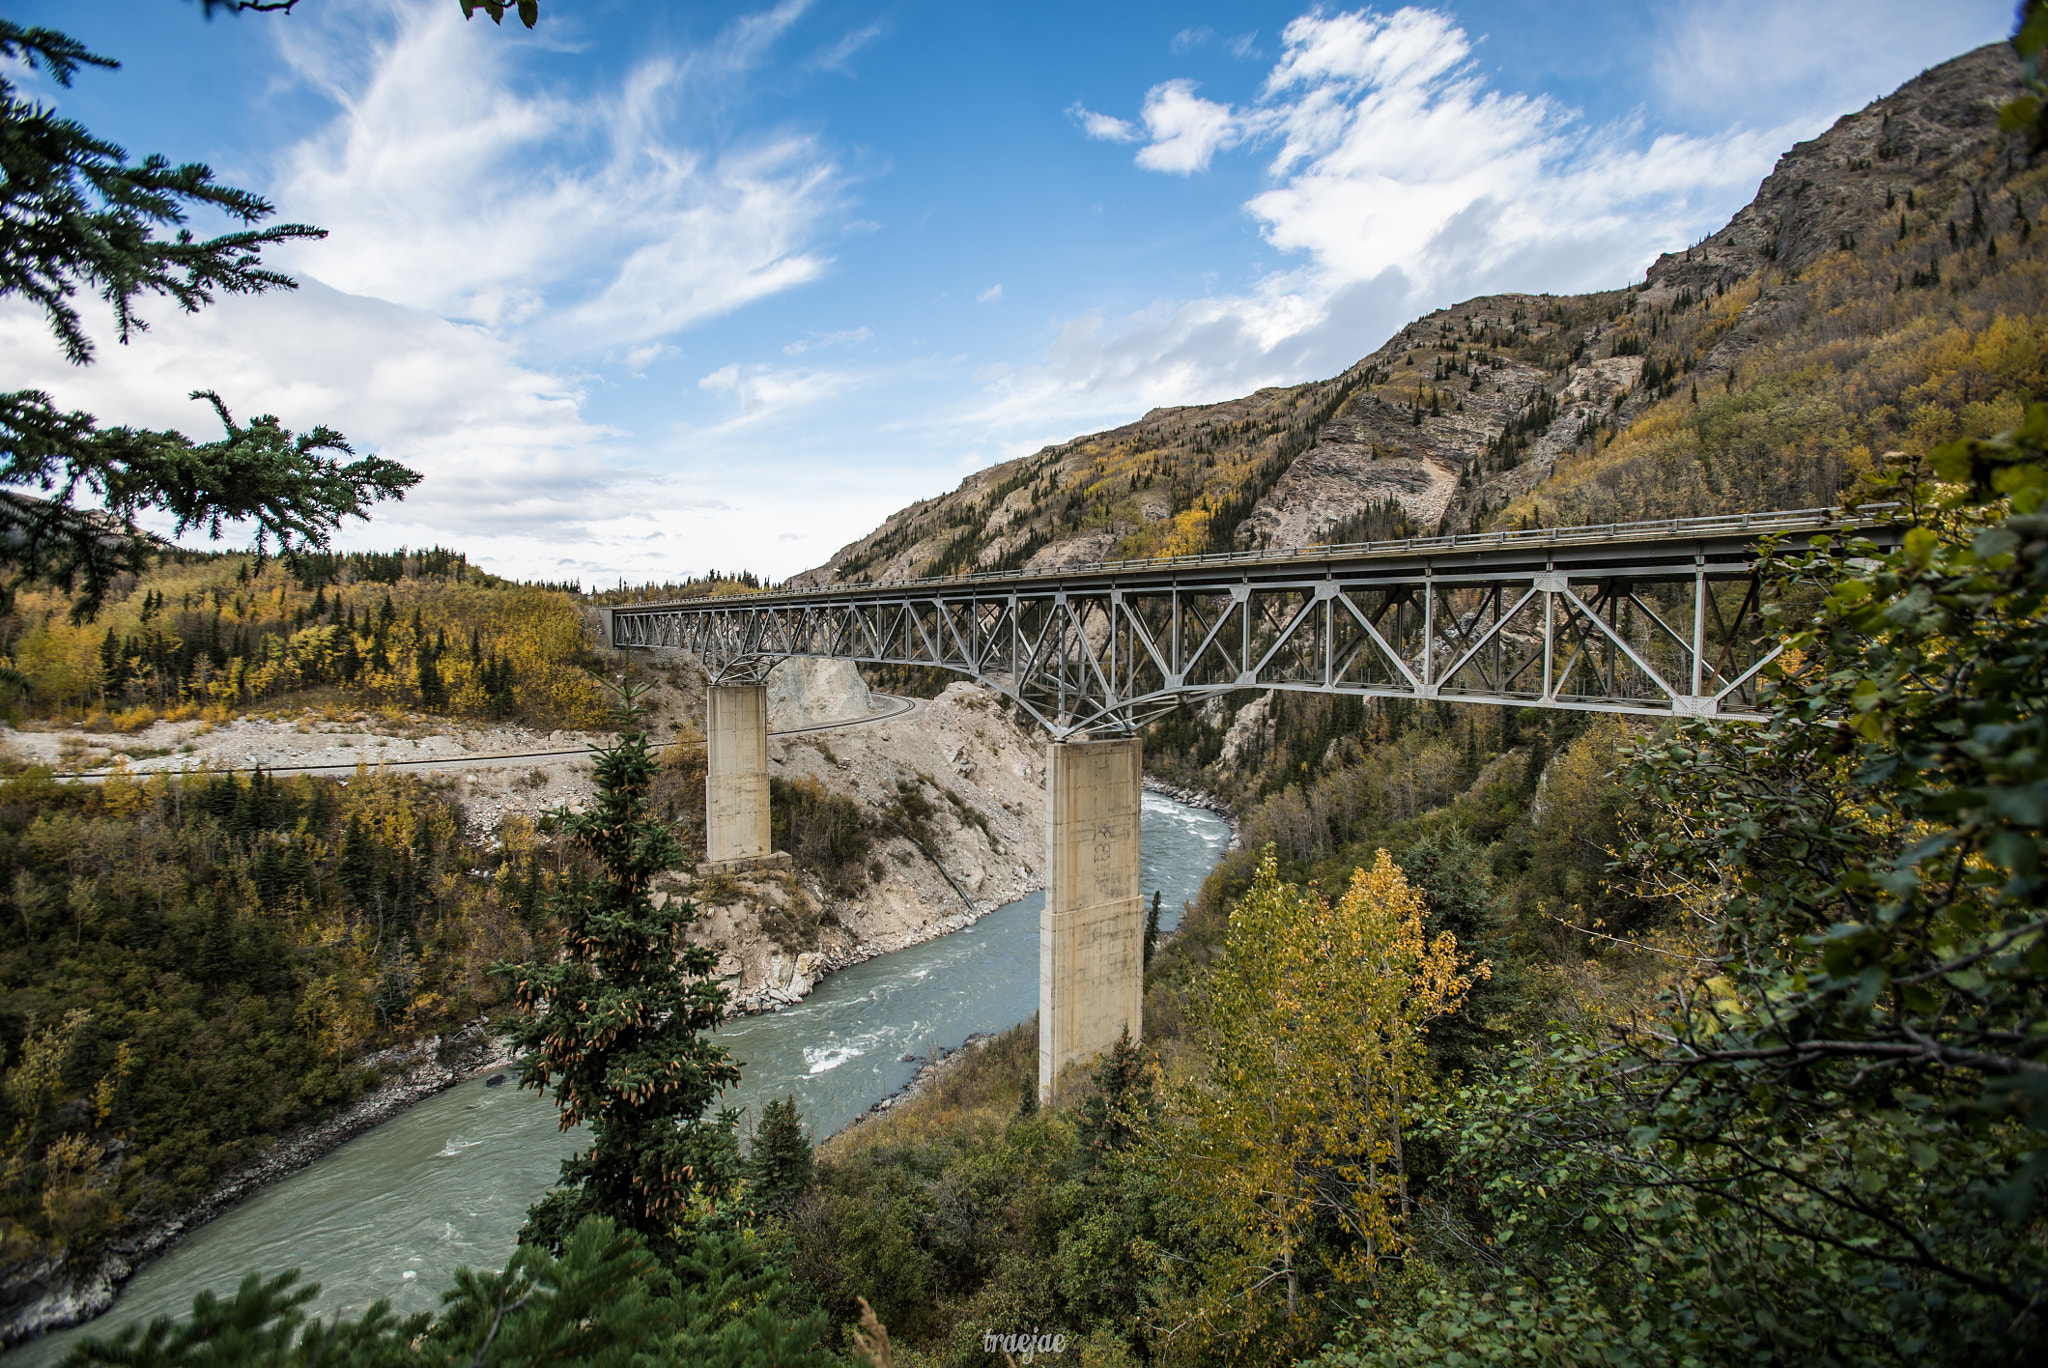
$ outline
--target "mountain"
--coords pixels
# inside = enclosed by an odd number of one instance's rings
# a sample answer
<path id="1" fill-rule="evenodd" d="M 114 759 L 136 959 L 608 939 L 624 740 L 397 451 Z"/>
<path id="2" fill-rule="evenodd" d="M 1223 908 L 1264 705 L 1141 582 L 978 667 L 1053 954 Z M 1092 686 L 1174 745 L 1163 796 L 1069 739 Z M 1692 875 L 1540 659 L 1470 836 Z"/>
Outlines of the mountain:
<path id="1" fill-rule="evenodd" d="M 911 505 L 791 584 L 897 579 L 980 570 L 1049 569 L 1107 559 L 1350 541 L 1506 525 L 1600 522 L 1833 503 L 1885 451 L 1920 455 L 1942 440 L 2006 428 L 2048 381 L 2048 248 L 2032 239 L 2048 190 L 2024 137 L 1999 133 L 1997 107 L 2022 92 L 2011 48 L 1995 43 L 1938 66 L 1788 152 L 1729 224 L 1682 252 L 1660 256 L 1637 285 L 1573 296 L 1510 294 L 1479 297 L 1418 319 L 1338 376 L 1216 404 L 1156 409 L 1131 423 L 976 472 L 949 493 Z"/>

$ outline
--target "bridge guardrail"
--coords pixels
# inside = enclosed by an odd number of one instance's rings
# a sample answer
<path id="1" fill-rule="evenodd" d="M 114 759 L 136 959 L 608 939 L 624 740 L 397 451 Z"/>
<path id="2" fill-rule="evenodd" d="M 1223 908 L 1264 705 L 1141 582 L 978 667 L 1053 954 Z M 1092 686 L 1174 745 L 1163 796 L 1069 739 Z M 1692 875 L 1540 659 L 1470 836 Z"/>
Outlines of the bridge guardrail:
<path id="1" fill-rule="evenodd" d="M 1869 526 L 1877 521 L 1873 516 L 1899 507 L 1895 502 L 1753 513 L 1713 515 L 1582 526 L 1520 529 L 1284 549 L 1217 552 L 1189 556 L 1092 562 L 1055 571 L 985 571 L 893 581 L 862 581 L 680 600 L 646 601 L 610 605 L 620 611 L 705 605 L 735 599 L 756 602 L 925 587 L 942 584 L 979 584 L 1008 581 L 1026 582 L 1065 575 L 1276 563 L 1319 559 L 1523 547 L 1572 546 L 1638 537 L 1790 532 L 1834 526 Z"/>

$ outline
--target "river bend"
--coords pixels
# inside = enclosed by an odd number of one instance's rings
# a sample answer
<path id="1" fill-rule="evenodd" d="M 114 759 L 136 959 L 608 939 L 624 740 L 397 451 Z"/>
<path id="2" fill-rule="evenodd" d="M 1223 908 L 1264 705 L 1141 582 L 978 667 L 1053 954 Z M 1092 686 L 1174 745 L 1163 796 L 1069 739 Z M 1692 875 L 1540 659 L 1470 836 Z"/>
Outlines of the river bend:
<path id="1" fill-rule="evenodd" d="M 247 1272 L 297 1268 L 321 1289 L 309 1315 L 359 1314 L 373 1299 L 386 1296 L 400 1314 L 434 1308 L 457 1266 L 501 1267 L 528 1206 L 550 1185 L 580 1137 L 558 1131 L 554 1106 L 532 1093 L 473 1080 L 447 1090 L 336 1150 L 201 1228 L 128 1282 L 112 1309 L 94 1321 L 17 1347 L 6 1356 L 21 1368 L 54 1363 L 79 1339 L 164 1313 L 184 1313 L 202 1289 L 229 1296 Z M 728 1022 L 717 1034 L 743 1068 L 743 1082 L 725 1100 L 751 1117 L 766 1099 L 792 1094 L 814 1135 L 828 1135 L 909 1081 L 919 1066 L 903 1056 L 928 1056 L 975 1033 L 1004 1030 L 1028 1018 L 1037 1008 L 1038 920 L 1044 895 L 1036 892 L 955 933 L 830 974 L 800 1005 Z M 1162 891 L 1167 928 L 1228 846 L 1230 827 L 1215 814 L 1145 794 L 1141 862 L 1144 892 Z"/>

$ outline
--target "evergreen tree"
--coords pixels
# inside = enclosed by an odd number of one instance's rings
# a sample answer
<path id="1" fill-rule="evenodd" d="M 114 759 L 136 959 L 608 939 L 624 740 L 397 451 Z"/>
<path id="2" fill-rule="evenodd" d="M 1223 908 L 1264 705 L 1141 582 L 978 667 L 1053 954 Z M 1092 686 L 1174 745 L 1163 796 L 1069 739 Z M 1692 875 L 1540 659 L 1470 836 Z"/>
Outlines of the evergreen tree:
<path id="1" fill-rule="evenodd" d="M 773 1213 L 785 1213 L 810 1190 L 814 1180 L 814 1156 L 811 1143 L 805 1132 L 792 1094 L 784 1100 L 766 1102 L 748 1161 L 756 1208 Z"/>
<path id="2" fill-rule="evenodd" d="M 516 1250 L 501 1274 L 459 1269 L 438 1313 L 399 1317 L 380 1299 L 357 1320 L 308 1321 L 302 1307 L 319 1293 L 317 1285 L 297 1285 L 297 1272 L 247 1276 L 229 1298 L 202 1292 L 183 1321 L 161 1316 L 78 1346 L 71 1363 L 139 1368 L 223 1368 L 227 1365 L 266 1365 L 270 1368 L 512 1368 L 545 1363 L 560 1368 L 637 1364 L 687 1364 L 694 1368 L 827 1368 L 841 1362 L 818 1344 L 828 1322 L 821 1311 L 790 1320 L 778 1308 L 787 1285 L 752 1231 L 705 1232 L 668 1268 L 636 1236 L 606 1219 L 591 1218 L 570 1233 L 559 1255 L 529 1245 Z"/>
<path id="3" fill-rule="evenodd" d="M 423 707 L 436 708 L 443 706 L 447 700 L 446 690 L 439 668 L 438 657 L 431 647 L 423 643 L 419 648 L 416 658 L 417 685 Z"/>
<path id="4" fill-rule="evenodd" d="M 1080 1163 L 1086 1169 L 1099 1168 L 1112 1152 L 1128 1147 L 1157 1115 L 1159 1108 L 1154 1089 L 1153 1072 L 1126 1026 L 1091 1076 L 1094 1088 L 1080 1109 L 1077 1134 L 1081 1146 Z"/>
<path id="5" fill-rule="evenodd" d="M 1440 1074 L 1471 1069 L 1487 1053 L 1512 1043 L 1507 1036 L 1484 1025 L 1489 1018 L 1510 1008 L 1518 988 L 1511 973 L 1502 971 L 1510 953 L 1487 854 L 1455 826 L 1432 830 L 1403 854 L 1398 863 L 1424 902 L 1426 932 L 1431 938 L 1448 931 L 1472 962 L 1487 962 L 1492 975 L 1475 978 L 1458 1009 L 1433 1024 L 1426 1038 L 1430 1055 Z"/>
<path id="6" fill-rule="evenodd" d="M 1149 969 L 1159 941 L 1162 895 L 1159 890 L 1155 890 L 1145 924 L 1142 954 L 1142 965 L 1144 969 Z"/>
<path id="7" fill-rule="evenodd" d="M 1037 1079 L 1028 1072 L 1021 1076 L 1021 1092 L 1018 1113 L 1019 1117 L 1029 1117 L 1035 1115 L 1039 1109 L 1039 1103 Z"/>
<path id="8" fill-rule="evenodd" d="M 0 392 L 0 563 L 10 584 L 46 581 L 68 590 L 83 581 L 74 616 L 93 617 L 119 574 L 145 571 L 153 548 L 132 520 L 146 509 L 172 514 L 178 533 L 201 527 L 218 539 L 225 524 L 246 518 L 257 524 L 257 548 L 322 546 L 339 523 L 382 498 L 399 497 L 419 476 L 381 457 L 342 463 L 325 452 L 353 455 L 342 435 L 324 427 L 296 438 L 269 416 L 238 429 L 217 397 L 203 390 L 227 424 L 227 440 L 201 445 L 176 432 L 101 428 L 92 414 L 62 411 L 45 391 Z M 216 183 L 209 168 L 156 156 L 131 164 L 122 150 L 44 105 L 21 98 L 14 83 L 0 75 L 0 145 L 6 148 L 7 233 L 0 247 L 0 298 L 21 297 L 40 309 L 69 362 L 88 365 L 95 350 L 72 299 L 87 285 L 112 309 L 120 341 L 146 328 L 135 308 L 143 296 L 164 296 L 191 313 L 212 302 L 217 292 L 252 294 L 295 284 L 261 263 L 262 248 L 325 233 L 302 224 L 256 227 L 274 211 L 261 197 Z M 0 56 L 9 68 L 40 68 L 66 88 L 81 68 L 114 69 L 119 65 L 60 32 L 0 20 Z M 238 228 L 204 241 L 180 227 L 193 208 L 220 213 Z M 81 493 L 105 511 L 75 506 Z"/>
<path id="9" fill-rule="evenodd" d="M 645 685 L 620 687 L 620 739 L 596 753 L 595 800 L 585 812 L 556 812 L 557 827 L 591 860 L 592 878 L 557 891 L 550 906 L 561 927 L 561 954 L 507 967 L 526 1018 L 512 1035 L 522 1052 L 521 1086 L 553 1091 L 564 1129 L 588 1123 L 591 1146 L 563 1163 L 561 1185 L 533 1207 L 520 1240 L 557 1248 L 585 1215 L 606 1215 L 647 1237 L 664 1242 L 684 1220 L 694 1187 L 715 1195 L 728 1191 L 741 1171 L 731 1110 L 705 1116 L 723 1088 L 740 1078 L 726 1051 L 704 1036 L 720 1022 L 727 991 L 715 980 L 716 952 L 683 939 L 696 917 L 695 905 L 673 899 L 657 911 L 648 894 L 653 876 L 682 864 L 685 854 L 669 829 L 647 812 L 648 791 L 658 766 L 640 718 Z"/>
<path id="10" fill-rule="evenodd" d="M 100 690 L 103 703 L 109 695 L 118 693 L 121 683 L 121 657 L 118 638 L 114 629 L 110 626 L 99 650 L 100 680 Z"/>

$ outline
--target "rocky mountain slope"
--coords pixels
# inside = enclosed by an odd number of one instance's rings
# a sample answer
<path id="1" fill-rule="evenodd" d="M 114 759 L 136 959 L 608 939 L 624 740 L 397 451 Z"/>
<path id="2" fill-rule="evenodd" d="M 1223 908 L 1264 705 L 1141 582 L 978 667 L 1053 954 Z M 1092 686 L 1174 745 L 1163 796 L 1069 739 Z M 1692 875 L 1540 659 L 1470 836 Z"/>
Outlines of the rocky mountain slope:
<path id="1" fill-rule="evenodd" d="M 1105 559 L 1370 539 L 1499 525 L 1613 520 L 1831 503 L 1885 450 L 1916 454 L 1959 433 L 1995 430 L 2041 385 L 2044 262 L 2033 232 L 2048 186 L 2019 139 L 1998 133 L 1997 106 L 2019 93 L 2017 60 L 2001 43 L 1938 66 L 1784 155 L 1750 204 L 1699 244 L 1658 258 L 1639 284 L 1589 295 L 1487 295 L 1420 318 L 1337 377 L 1208 405 L 1172 408 L 975 473 L 950 493 L 909 506 L 792 584 L 891 579 L 995 569 L 1048 569 Z"/>

